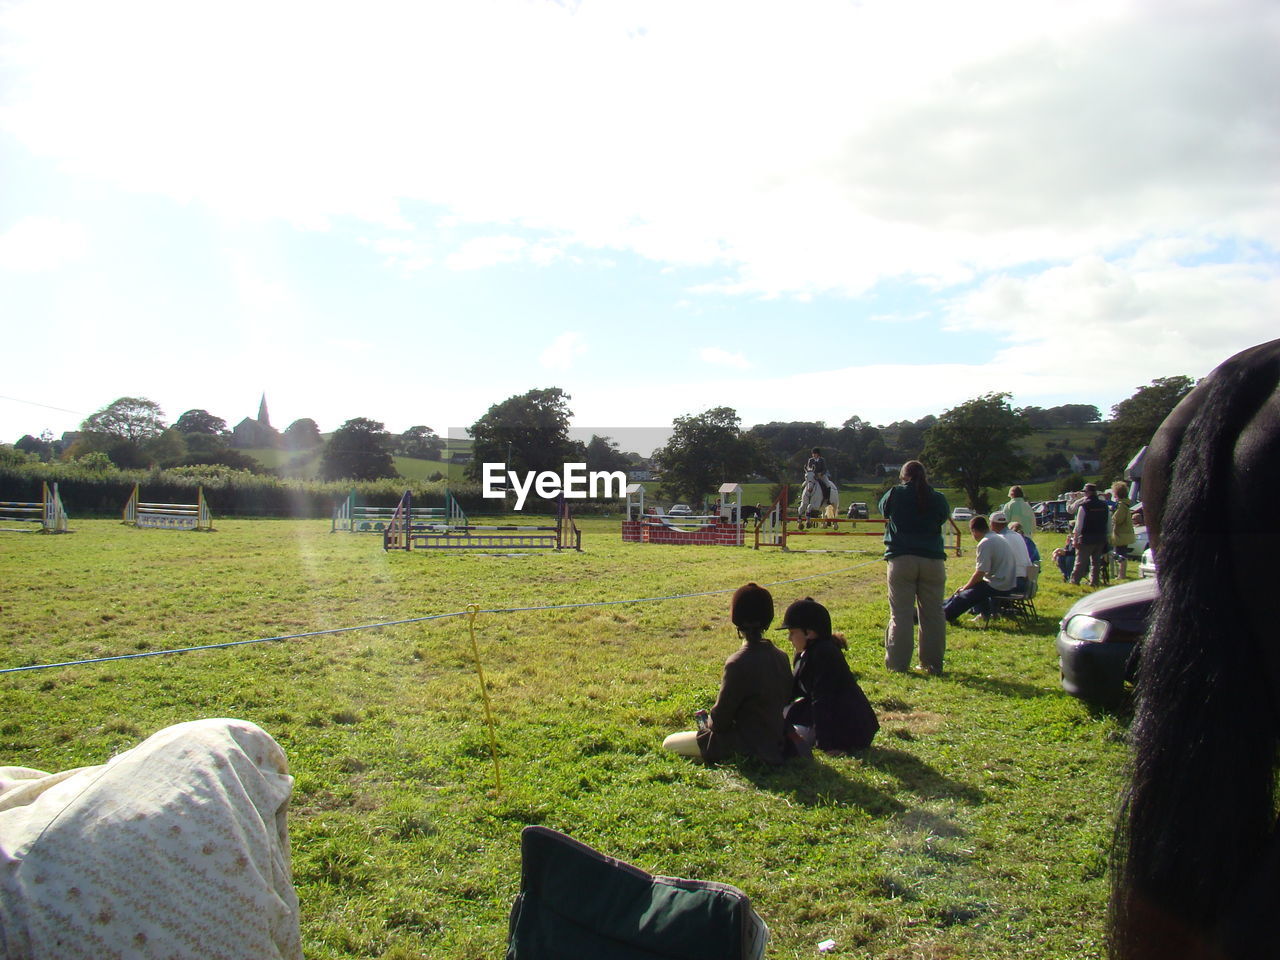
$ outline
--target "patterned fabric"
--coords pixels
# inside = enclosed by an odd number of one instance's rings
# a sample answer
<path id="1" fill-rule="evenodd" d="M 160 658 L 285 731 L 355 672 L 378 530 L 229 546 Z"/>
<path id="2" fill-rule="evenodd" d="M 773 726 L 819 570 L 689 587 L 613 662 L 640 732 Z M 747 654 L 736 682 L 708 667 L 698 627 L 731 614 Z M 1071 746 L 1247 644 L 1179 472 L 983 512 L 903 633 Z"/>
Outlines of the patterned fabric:
<path id="1" fill-rule="evenodd" d="M 290 875 L 286 809 L 292 786 L 284 752 L 266 732 L 243 720 L 209 719 L 171 726 L 105 764 L 51 775 L 24 768 L 0 768 L 0 954 L 9 960 L 140 958 L 144 960 L 301 960 L 298 906 Z"/>

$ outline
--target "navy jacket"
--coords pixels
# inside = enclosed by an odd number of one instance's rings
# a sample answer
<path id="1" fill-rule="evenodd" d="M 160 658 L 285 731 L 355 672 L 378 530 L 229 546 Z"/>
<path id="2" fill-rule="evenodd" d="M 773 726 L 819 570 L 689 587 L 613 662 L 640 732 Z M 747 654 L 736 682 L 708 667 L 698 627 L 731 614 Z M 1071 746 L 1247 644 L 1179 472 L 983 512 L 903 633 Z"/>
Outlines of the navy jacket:
<path id="1" fill-rule="evenodd" d="M 817 747 L 829 751 L 851 751 L 868 748 L 879 727 L 875 712 L 851 672 L 843 654 L 831 637 L 813 639 L 804 651 L 795 657 L 793 677 L 793 700 L 785 712 L 788 722 L 795 725 L 812 726 L 815 730 Z"/>

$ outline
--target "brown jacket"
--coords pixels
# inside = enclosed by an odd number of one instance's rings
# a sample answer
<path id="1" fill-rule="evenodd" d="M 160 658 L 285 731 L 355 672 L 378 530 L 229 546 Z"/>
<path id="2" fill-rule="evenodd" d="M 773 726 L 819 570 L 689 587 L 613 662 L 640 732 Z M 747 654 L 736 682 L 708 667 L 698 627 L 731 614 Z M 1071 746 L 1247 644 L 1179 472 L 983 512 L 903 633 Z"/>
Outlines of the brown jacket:
<path id="1" fill-rule="evenodd" d="M 774 763 L 783 762 L 786 741 L 783 711 L 791 698 L 792 674 L 787 656 L 769 641 L 765 639 L 743 644 L 726 662 L 719 696 L 711 710 L 709 729 L 697 736 L 703 758 L 709 762 L 718 762 L 736 753 Z"/>

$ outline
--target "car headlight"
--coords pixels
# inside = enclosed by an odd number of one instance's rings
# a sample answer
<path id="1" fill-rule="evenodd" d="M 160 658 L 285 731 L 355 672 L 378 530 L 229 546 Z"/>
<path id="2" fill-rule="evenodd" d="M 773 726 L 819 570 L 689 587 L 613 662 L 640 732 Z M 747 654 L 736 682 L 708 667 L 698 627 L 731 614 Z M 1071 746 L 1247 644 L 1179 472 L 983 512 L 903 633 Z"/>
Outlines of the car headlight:
<path id="1" fill-rule="evenodd" d="M 1084 615 L 1077 615 L 1070 618 L 1064 627 L 1064 631 L 1067 636 L 1078 641 L 1101 642 L 1105 640 L 1111 625 L 1107 621 Z"/>

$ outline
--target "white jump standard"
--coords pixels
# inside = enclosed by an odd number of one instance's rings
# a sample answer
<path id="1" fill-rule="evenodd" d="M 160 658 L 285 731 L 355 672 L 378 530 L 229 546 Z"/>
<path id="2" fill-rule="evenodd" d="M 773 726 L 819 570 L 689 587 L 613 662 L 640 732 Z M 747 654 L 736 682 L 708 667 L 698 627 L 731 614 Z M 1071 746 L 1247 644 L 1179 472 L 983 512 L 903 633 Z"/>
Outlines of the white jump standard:
<path id="1" fill-rule="evenodd" d="M 67 533 L 68 529 L 67 517 L 60 498 L 57 482 L 53 484 L 52 490 L 47 482 L 42 484 L 42 501 L 0 501 L 0 524 L 14 523 L 24 525 L 19 527 L 0 526 L 0 531 L 13 532 Z"/>
<path id="2" fill-rule="evenodd" d="M 148 502 L 141 502 L 139 494 L 139 485 L 136 484 L 123 512 L 123 523 L 140 528 L 175 530 L 213 531 L 212 517 L 204 497 L 202 487 L 197 488 L 197 502 L 192 504 Z"/>

